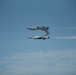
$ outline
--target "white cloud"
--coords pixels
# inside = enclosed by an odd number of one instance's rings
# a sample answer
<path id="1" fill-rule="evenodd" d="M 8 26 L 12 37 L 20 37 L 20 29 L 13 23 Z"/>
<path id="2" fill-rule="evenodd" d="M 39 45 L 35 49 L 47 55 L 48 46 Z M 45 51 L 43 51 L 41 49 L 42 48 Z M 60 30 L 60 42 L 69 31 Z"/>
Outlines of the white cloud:
<path id="1" fill-rule="evenodd" d="M 44 51 L 36 52 L 29 52 L 15 53 L 8 57 L 3 60 L 5 61 L 2 61 L 3 65 L 6 65 L 6 69 L 0 73 L 3 75 L 27 75 L 27 74 L 29 75 L 36 74 L 34 75 L 39 74 L 45 74 L 47 75 L 47 73 L 52 74 L 54 75 L 56 72 L 56 75 L 59 74 L 64 73 L 75 72 L 76 68 L 76 51 L 74 50 L 75 51 L 69 50 L 63 50 L 65 51 L 59 50 L 53 50 L 55 51 L 51 50 L 53 51 L 46 51 L 42 52 Z"/>
<path id="2" fill-rule="evenodd" d="M 76 40 L 76 36 L 64 36 L 62 37 L 53 37 L 56 39 L 66 39 L 71 40 L 69 39 L 73 40 Z"/>

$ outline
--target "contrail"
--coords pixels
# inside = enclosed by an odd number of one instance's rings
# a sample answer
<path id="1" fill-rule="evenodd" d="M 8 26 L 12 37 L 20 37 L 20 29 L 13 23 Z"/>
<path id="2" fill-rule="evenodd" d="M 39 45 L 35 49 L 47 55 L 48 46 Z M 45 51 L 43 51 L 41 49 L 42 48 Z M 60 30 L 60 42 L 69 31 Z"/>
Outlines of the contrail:
<path id="1" fill-rule="evenodd" d="M 60 37 L 54 37 L 52 38 L 59 39 L 65 39 L 72 40 L 76 40 L 76 36 L 64 36 Z"/>
<path id="2" fill-rule="evenodd" d="M 49 28 L 52 29 L 76 29 L 76 27 L 56 27 L 54 28 Z"/>

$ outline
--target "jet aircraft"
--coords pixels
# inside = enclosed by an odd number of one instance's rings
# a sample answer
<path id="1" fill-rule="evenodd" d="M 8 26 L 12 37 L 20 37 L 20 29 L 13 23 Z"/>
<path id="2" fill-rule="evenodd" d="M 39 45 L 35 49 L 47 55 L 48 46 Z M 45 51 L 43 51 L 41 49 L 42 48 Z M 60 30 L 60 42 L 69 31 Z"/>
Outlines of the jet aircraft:
<path id="1" fill-rule="evenodd" d="M 29 30 L 42 30 L 46 32 L 46 35 L 50 33 L 48 31 L 49 27 L 41 26 L 43 27 L 39 27 L 27 28 Z"/>
<path id="2" fill-rule="evenodd" d="M 49 39 L 49 36 L 30 36 L 32 37 L 28 37 L 28 39 L 41 39 L 46 40 L 44 39 Z"/>
<path id="3" fill-rule="evenodd" d="M 48 32 L 49 27 L 41 26 L 43 27 L 39 27 L 27 28 L 29 30 L 42 30 L 46 32 L 46 34 L 42 36 L 33 36 L 27 38 L 29 39 L 41 39 L 46 40 L 44 39 L 49 39 L 49 35 L 48 37 L 49 33 L 49 30 Z"/>

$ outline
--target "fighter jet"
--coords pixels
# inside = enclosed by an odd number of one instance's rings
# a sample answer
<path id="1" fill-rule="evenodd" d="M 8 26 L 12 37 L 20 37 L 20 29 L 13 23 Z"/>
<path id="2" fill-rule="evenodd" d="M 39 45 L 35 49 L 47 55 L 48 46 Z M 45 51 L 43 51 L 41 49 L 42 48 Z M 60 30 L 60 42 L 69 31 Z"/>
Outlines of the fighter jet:
<path id="1" fill-rule="evenodd" d="M 46 40 L 44 39 L 49 39 L 49 30 L 48 32 L 49 27 L 41 26 L 43 27 L 39 27 L 27 28 L 29 30 L 42 30 L 46 32 L 46 34 L 42 36 L 33 36 L 27 38 L 29 39 L 41 39 Z"/>
<path id="2" fill-rule="evenodd" d="M 46 32 L 46 35 L 50 33 L 48 31 L 49 27 L 41 26 L 43 27 L 39 27 L 27 28 L 29 30 L 42 30 Z"/>
<path id="3" fill-rule="evenodd" d="M 49 39 L 49 36 L 30 36 L 32 37 L 28 37 L 28 39 L 41 39 L 46 40 L 44 39 Z"/>

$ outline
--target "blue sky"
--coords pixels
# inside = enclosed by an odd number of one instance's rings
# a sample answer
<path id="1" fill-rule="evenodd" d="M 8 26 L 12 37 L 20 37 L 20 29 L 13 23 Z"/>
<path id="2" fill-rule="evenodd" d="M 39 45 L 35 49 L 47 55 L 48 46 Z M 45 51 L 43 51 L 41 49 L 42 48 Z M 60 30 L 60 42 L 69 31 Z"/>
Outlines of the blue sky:
<path id="1" fill-rule="evenodd" d="M 76 32 L 76 1 L 74 0 L 0 0 L 0 75 L 76 75 Z M 50 35 L 50 39 L 44 40 L 40 40 L 26 39 L 30 36 L 35 35 L 41 35 L 46 34 L 42 31 L 30 31 L 25 29 L 28 27 L 36 27 L 38 26 L 47 26 L 51 29 L 49 29 Z"/>

